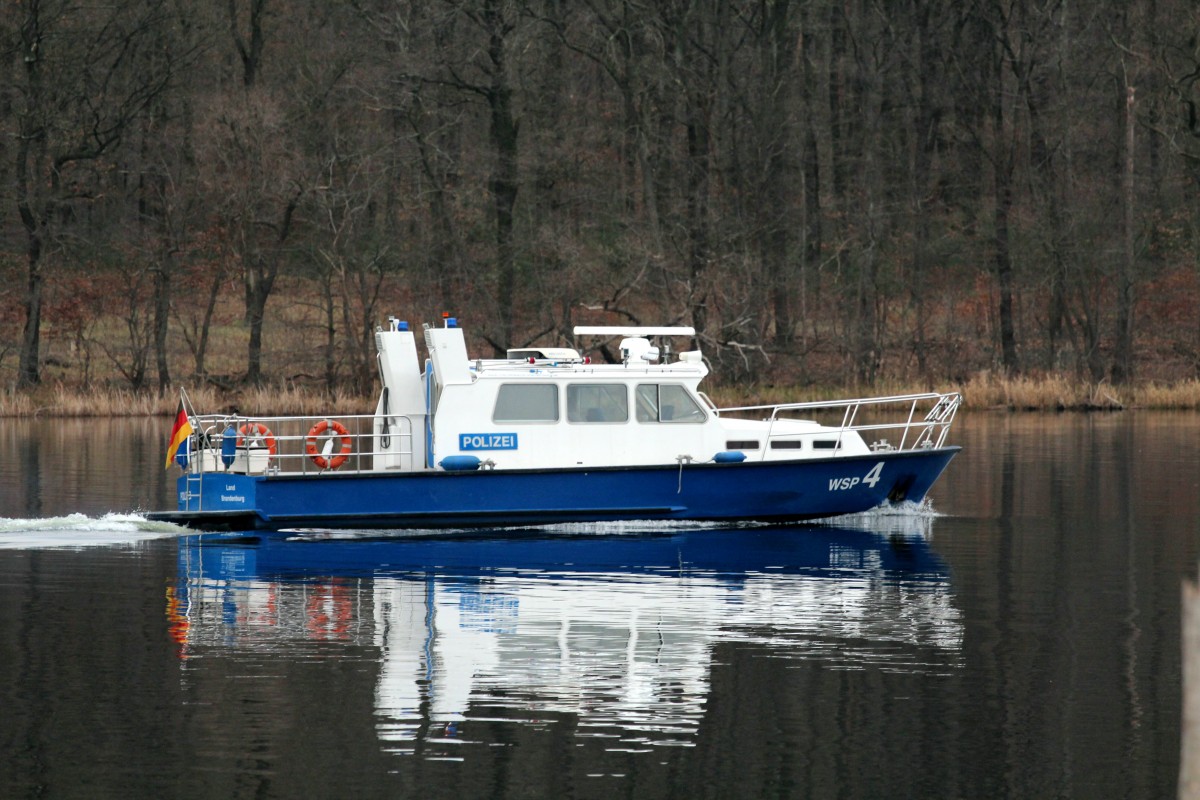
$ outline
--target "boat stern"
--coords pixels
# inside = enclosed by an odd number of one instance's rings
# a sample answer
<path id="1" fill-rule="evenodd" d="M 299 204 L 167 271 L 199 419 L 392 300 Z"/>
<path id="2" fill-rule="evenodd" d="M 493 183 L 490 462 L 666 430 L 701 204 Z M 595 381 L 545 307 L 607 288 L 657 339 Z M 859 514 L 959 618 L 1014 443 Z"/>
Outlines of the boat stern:
<path id="1" fill-rule="evenodd" d="M 186 473 L 178 479 L 178 510 L 189 512 L 211 511 L 230 512 L 254 512 L 257 507 L 257 488 L 260 479 L 252 475 L 231 473 L 209 472 L 205 473 Z"/>

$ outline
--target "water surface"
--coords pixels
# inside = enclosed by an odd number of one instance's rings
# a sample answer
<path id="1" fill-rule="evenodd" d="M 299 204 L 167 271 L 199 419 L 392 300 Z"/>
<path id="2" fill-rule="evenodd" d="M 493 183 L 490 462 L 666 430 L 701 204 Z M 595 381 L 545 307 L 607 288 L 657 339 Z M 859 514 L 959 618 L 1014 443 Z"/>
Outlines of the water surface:
<path id="1" fill-rule="evenodd" d="M 0 796 L 377 797 L 1163 797 L 1174 795 L 1179 739 L 1179 583 L 1196 570 L 1200 462 L 1179 444 L 1200 434 L 1200 415 L 1134 414 L 1081 416 L 968 416 L 952 437 L 966 448 L 933 492 L 932 507 L 799 527 L 583 526 L 442 536 L 416 530 L 374 537 L 310 532 L 289 539 L 195 537 L 144 521 L 137 511 L 169 504 L 177 471 L 161 467 L 167 425 L 124 421 L 3 421 L 0 436 Z"/>

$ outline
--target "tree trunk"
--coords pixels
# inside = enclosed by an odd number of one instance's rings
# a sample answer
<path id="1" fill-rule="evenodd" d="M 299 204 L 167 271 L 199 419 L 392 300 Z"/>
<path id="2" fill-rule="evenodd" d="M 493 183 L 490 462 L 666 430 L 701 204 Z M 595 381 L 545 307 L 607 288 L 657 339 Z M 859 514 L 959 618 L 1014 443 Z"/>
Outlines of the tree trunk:
<path id="1" fill-rule="evenodd" d="M 44 277 L 42 271 L 41 256 L 42 246 L 40 226 L 26 222 L 27 244 L 27 265 L 26 288 L 23 300 L 25 316 L 18 372 L 18 387 L 28 387 L 40 383 L 40 322 L 43 299 Z M 21 208 L 21 216 L 24 221 L 27 216 L 27 209 Z"/>
<path id="2" fill-rule="evenodd" d="M 882 190 L 878 166 L 877 139 L 868 135 L 865 142 L 863 185 L 866 201 L 864 233 L 866 238 L 859 257 L 858 276 L 856 290 L 855 349 L 854 360 L 857 380 L 860 386 L 870 386 L 876 377 L 881 357 L 878 333 L 879 321 L 877 310 L 879 262 L 883 236 L 884 213 L 881 208 Z M 867 130 L 877 129 L 879 120 L 878 107 L 878 95 L 872 87 L 864 105 L 868 115 Z"/>
<path id="3" fill-rule="evenodd" d="M 1116 331 L 1112 376 L 1114 383 L 1125 383 L 1133 378 L 1133 320 L 1134 290 L 1136 263 L 1135 240 L 1135 88 L 1127 85 L 1125 124 L 1125 145 L 1123 179 L 1123 207 L 1124 214 L 1123 237 L 1123 257 L 1118 281 Z"/>
<path id="4" fill-rule="evenodd" d="M 994 266 L 997 278 L 999 295 L 998 310 L 1002 367 L 1007 374 L 1015 374 L 1018 370 L 1015 337 L 1014 308 L 1014 278 L 1009 239 L 1009 223 L 1012 201 L 1012 192 L 1007 167 L 997 170 L 995 193 L 994 226 Z"/>
<path id="5" fill-rule="evenodd" d="M 212 279 L 206 305 L 193 350 L 195 375 L 202 378 L 207 374 L 205 362 L 211 322 L 219 297 L 221 285 L 224 279 L 224 274 L 223 270 L 218 269 Z"/>
<path id="6" fill-rule="evenodd" d="M 324 381 L 327 393 L 332 397 L 335 391 L 338 378 L 336 356 L 336 321 L 335 301 L 333 293 L 333 284 L 334 270 L 322 272 L 321 280 L 323 328 L 325 342 L 323 347 Z"/>
<path id="7" fill-rule="evenodd" d="M 698 94 L 689 93 L 686 127 L 687 151 L 687 205 L 689 304 L 693 324 L 698 335 L 703 335 L 707 325 L 707 296 L 704 290 L 705 272 L 710 258 L 709 243 L 709 133 L 706 105 Z"/>
<path id="8" fill-rule="evenodd" d="M 247 267 L 248 273 L 256 275 L 258 279 L 247 282 L 246 307 L 246 320 L 249 330 L 246 383 L 256 385 L 262 383 L 262 327 L 265 314 L 265 306 L 270 293 L 262 291 L 261 266 Z M 260 261 L 262 257 L 258 254 L 250 254 L 249 258 Z"/>
<path id="9" fill-rule="evenodd" d="M 237 0 L 228 0 L 228 13 L 230 25 L 230 32 L 243 66 L 243 86 L 248 89 L 253 87 L 257 81 L 261 68 L 261 60 L 264 43 L 263 24 L 267 0 L 250 0 L 248 23 L 249 27 L 249 38 L 242 37 L 238 17 Z"/>
<path id="10" fill-rule="evenodd" d="M 1001 365 L 1006 374 L 1012 375 L 1018 371 L 1015 334 L 1014 309 L 1014 270 L 1011 256 L 1009 226 L 1013 200 L 1012 177 L 1014 155 L 1006 124 L 1005 103 L 1005 85 L 1002 65 L 996 60 L 993 77 L 995 82 L 992 110 L 994 168 L 993 191 L 993 264 L 998 286 L 998 319 L 1001 353 Z"/>
<path id="11" fill-rule="evenodd" d="M 498 0 L 488 0 L 483 13 L 489 29 L 488 53 L 491 64 L 491 82 L 487 95 L 491 113 L 489 135 L 495 158 L 489 189 L 492 196 L 495 219 L 496 269 L 496 295 L 498 307 L 498 326 L 493 342 L 497 357 L 502 357 L 513 337 L 516 272 L 514 219 L 514 209 L 518 192 L 518 139 L 519 127 L 513 113 L 512 100 L 513 89 L 509 81 L 505 35 L 505 26 Z"/>
<path id="12" fill-rule="evenodd" d="M 716 0 L 713 18 L 703 18 L 704 7 L 690 9 L 696 16 L 685 15 L 675 20 L 674 59 L 684 90 L 683 121 L 686 141 L 685 182 L 685 226 L 687 241 L 685 253 L 688 278 L 688 307 L 697 335 L 704 335 L 708 326 L 708 270 L 712 256 L 710 200 L 713 153 L 712 128 L 714 108 L 718 100 L 720 69 L 707 47 L 720 40 L 726 8 L 722 0 Z"/>
<path id="13" fill-rule="evenodd" d="M 295 213 L 303 193 L 299 189 L 290 199 L 282 213 L 281 220 L 276 229 L 276 236 L 268 254 L 255 247 L 243 256 L 247 293 L 246 319 L 249 327 L 249 335 L 246 382 L 254 386 L 262 382 L 262 329 L 265 318 L 265 308 L 271 294 L 283 260 L 283 248 L 291 233 Z"/>
<path id="14" fill-rule="evenodd" d="M 173 267 L 174 255 L 165 247 L 153 276 L 153 302 L 154 306 L 153 337 L 159 393 L 163 394 L 169 390 L 171 381 L 167 353 L 167 337 L 169 326 L 169 316 L 171 293 L 171 277 L 174 271 Z"/>
<path id="15" fill-rule="evenodd" d="M 760 246 L 764 271 L 768 278 L 770 305 L 774 319 L 774 341 L 783 348 L 790 345 L 793 332 L 791 309 L 792 283 L 789 266 L 792 238 L 791 196 L 796 182 L 792 157 L 794 134 L 790 106 L 795 69 L 794 61 L 796 36 L 791 24 L 791 8 L 787 0 L 781 0 L 769 9 L 760 45 L 765 93 L 761 116 L 765 130 L 757 132 L 763 139 L 763 193 L 764 233 Z"/>
<path id="16" fill-rule="evenodd" d="M 43 35 L 38 3 L 27 3 L 24 22 L 21 28 L 21 48 L 24 53 L 26 103 L 20 122 L 20 136 L 17 148 L 16 169 L 17 209 L 26 235 L 26 285 L 22 302 L 25 316 L 18 370 L 18 387 L 28 387 L 40 383 L 40 325 L 44 281 L 42 260 L 46 222 L 50 219 L 45 203 L 40 211 L 35 200 L 46 159 L 47 133 L 38 116 L 42 102 L 41 42 Z"/>
<path id="17" fill-rule="evenodd" d="M 809 276 L 818 276 L 821 263 L 823 243 L 821 184 L 822 173 L 818 134 L 820 99 L 820 91 L 813 62 L 816 53 L 805 52 L 804 56 L 805 88 L 803 165 L 802 163 L 802 223 L 803 241 L 799 280 L 799 311 L 802 345 L 807 343 L 806 329 Z M 812 40 L 811 36 L 806 39 L 806 45 Z"/>
<path id="18" fill-rule="evenodd" d="M 419 86 L 413 93 L 412 102 L 407 115 L 407 123 L 412 131 L 421 172 L 429 182 L 429 188 L 426 192 L 431 229 L 431 243 L 428 253 L 428 268 L 438 290 L 437 307 L 447 307 L 456 296 L 457 283 L 467 259 L 459 248 L 462 238 L 458 231 L 451 210 L 451 200 L 441 148 L 431 137 L 430 128 L 436 129 L 441 122 L 437 116 L 437 108 L 431 114 L 427 109 L 423 92 Z M 397 182 L 388 182 L 388 192 L 392 193 Z M 389 215 L 389 219 L 395 219 L 394 213 Z"/>

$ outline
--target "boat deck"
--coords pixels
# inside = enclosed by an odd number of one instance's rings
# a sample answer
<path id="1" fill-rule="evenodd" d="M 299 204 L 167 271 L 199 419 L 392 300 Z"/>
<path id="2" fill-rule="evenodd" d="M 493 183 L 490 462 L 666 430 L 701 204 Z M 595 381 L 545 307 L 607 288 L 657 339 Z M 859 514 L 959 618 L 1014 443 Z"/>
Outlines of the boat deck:
<path id="1" fill-rule="evenodd" d="M 198 453 L 185 452 L 180 462 L 188 473 L 218 473 L 319 476 L 372 473 L 412 472 L 433 469 L 433 463 L 416 463 L 414 437 L 428 437 L 424 424 L 403 415 L 263 416 L 208 414 L 191 416 Z M 820 422 L 827 437 L 856 433 L 875 451 L 905 451 L 942 447 L 961 401 L 958 393 L 923 393 L 871 398 L 718 408 L 702 393 L 711 413 L 724 420 L 752 420 L 757 431 L 754 451 L 746 453 L 748 462 L 797 456 L 775 447 L 796 437 L 788 422 Z M 822 455 L 835 455 L 839 448 L 835 445 Z M 730 425 L 731 437 L 737 433 L 736 422 Z"/>

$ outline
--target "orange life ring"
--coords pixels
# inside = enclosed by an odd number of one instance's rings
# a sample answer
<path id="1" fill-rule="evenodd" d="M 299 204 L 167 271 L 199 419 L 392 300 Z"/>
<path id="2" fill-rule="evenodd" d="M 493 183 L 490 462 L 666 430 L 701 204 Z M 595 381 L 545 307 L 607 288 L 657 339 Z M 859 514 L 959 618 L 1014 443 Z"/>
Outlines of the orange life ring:
<path id="1" fill-rule="evenodd" d="M 238 430 L 239 433 L 236 444 L 238 448 L 242 448 L 245 444 L 244 439 L 248 437 L 254 437 L 265 443 L 270 455 L 277 455 L 277 445 L 275 437 L 269 428 L 264 424 L 260 422 L 251 422 L 242 425 Z"/>
<path id="2" fill-rule="evenodd" d="M 322 420 L 311 428 L 306 437 L 306 453 L 320 469 L 336 469 L 347 461 L 352 450 L 352 439 L 344 425 L 335 420 Z M 340 453 L 327 459 L 317 448 L 317 439 L 328 430 L 334 431 L 341 440 L 341 448 Z"/>

